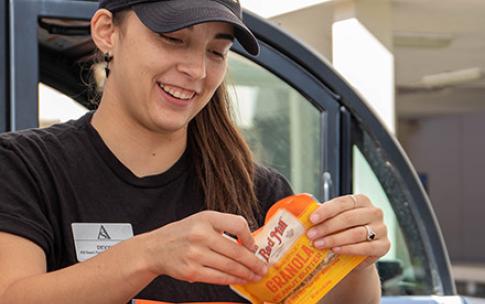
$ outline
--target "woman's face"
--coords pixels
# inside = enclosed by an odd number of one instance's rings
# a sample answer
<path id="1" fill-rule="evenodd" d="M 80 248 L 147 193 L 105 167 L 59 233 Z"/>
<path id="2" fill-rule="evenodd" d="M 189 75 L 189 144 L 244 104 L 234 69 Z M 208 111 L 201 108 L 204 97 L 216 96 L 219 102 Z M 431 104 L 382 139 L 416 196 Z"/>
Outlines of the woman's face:
<path id="1" fill-rule="evenodd" d="M 233 41 L 233 27 L 227 23 L 213 22 L 200 24 L 171 33 L 161 34 L 153 32 L 143 25 L 134 12 L 130 11 L 115 32 L 116 43 L 112 51 L 113 59 L 110 64 L 109 89 L 104 93 L 113 95 L 119 104 L 120 109 L 128 118 L 133 119 L 141 126 L 155 132 L 173 132 L 185 129 L 190 121 L 209 101 L 224 79 L 227 67 L 227 55 Z"/>

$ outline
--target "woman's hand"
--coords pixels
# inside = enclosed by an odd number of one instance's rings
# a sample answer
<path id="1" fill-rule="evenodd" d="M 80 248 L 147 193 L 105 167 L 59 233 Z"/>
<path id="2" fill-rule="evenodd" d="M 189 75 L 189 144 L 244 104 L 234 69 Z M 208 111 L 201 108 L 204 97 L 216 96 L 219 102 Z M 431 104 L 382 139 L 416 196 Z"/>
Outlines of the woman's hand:
<path id="1" fill-rule="evenodd" d="M 337 254 L 369 256 L 359 267 L 360 270 L 372 264 L 389 251 L 390 247 L 390 242 L 387 235 L 387 228 L 383 220 L 383 211 L 373 205 L 369 199 L 363 195 L 348 195 L 333 199 L 323 204 L 311 215 L 310 219 L 314 226 L 306 232 L 316 248 L 329 248 Z"/>
<path id="2" fill-rule="evenodd" d="M 226 285 L 233 284 L 243 284 L 249 281 L 258 281 L 267 271 L 267 265 L 253 254 L 256 246 L 244 217 L 211 211 L 205 211 L 193 215 L 177 222 L 172 223 L 151 232 L 144 236 L 146 247 L 148 266 L 155 275 L 167 275 L 177 279 L 192 282 L 201 282 Z M 241 245 L 226 236 L 224 232 L 237 236 Z"/>

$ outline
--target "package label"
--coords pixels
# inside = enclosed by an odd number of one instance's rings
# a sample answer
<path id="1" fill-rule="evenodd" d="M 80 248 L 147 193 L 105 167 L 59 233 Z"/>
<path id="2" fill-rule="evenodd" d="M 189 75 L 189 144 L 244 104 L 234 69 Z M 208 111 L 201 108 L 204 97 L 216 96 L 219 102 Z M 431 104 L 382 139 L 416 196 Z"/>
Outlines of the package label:
<path id="1" fill-rule="evenodd" d="M 267 262 L 270 266 L 268 272 L 260 281 L 241 285 L 231 285 L 232 289 L 253 303 L 259 304 L 266 303 L 275 303 L 308 304 L 317 303 L 340 281 L 351 271 L 367 257 L 361 256 L 353 256 L 337 255 L 328 249 L 316 249 L 306 235 L 306 230 L 312 226 L 309 217 L 320 205 L 313 196 L 306 194 L 300 194 L 288 197 L 278 202 L 269 210 L 263 227 L 253 233 L 258 247 L 256 254 L 259 258 Z"/>

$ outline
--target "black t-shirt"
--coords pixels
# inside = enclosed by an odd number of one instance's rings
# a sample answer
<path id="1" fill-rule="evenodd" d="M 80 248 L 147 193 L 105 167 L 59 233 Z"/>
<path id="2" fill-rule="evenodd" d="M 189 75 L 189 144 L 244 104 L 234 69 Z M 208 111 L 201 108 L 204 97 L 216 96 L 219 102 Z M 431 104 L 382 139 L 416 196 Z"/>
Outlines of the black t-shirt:
<path id="1" fill-rule="evenodd" d="M 35 129 L 0 135 L 0 230 L 26 238 L 40 246 L 46 253 L 48 272 L 69 266 L 78 262 L 77 256 L 81 251 L 74 244 L 83 241 L 82 236 L 73 237 L 73 223 L 91 223 L 99 224 L 100 230 L 96 230 L 98 242 L 111 241 L 109 225 L 115 223 L 131 225 L 134 235 L 150 231 L 205 209 L 202 192 L 195 175 L 189 154 L 185 153 L 170 169 L 162 174 L 140 178 L 136 176 L 118 160 L 105 144 L 90 123 L 93 111 L 78 120 L 56 125 L 45 129 Z M 182 282 L 166 276 L 160 276 L 139 293 L 138 298 L 174 302 L 221 301 L 243 302 L 245 301 L 226 286 Z M 255 178 L 255 190 L 263 211 L 258 220 L 261 225 L 266 212 L 274 202 L 291 194 L 291 189 L 284 177 L 270 169 L 258 166 Z"/>

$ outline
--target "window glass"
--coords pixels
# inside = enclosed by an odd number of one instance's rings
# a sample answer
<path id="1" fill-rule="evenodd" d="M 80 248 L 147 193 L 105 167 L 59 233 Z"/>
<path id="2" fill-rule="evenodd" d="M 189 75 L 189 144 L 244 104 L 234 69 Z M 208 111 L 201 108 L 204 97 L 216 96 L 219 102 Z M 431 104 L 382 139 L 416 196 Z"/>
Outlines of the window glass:
<path id="1" fill-rule="evenodd" d="M 73 100 L 73 99 L 54 89 L 44 84 L 40 83 L 39 86 L 39 126 L 42 128 L 50 126 L 56 123 L 66 122 L 71 119 L 76 119 L 85 114 L 89 110 Z"/>
<path id="2" fill-rule="evenodd" d="M 39 127 L 47 127 L 53 124 L 79 118 L 89 110 L 73 98 L 44 83 L 56 84 L 64 88 L 68 87 L 73 92 L 80 95 L 91 89 L 87 83 L 89 78 L 85 74 L 90 66 L 89 62 L 93 52 L 88 50 L 91 39 L 89 32 L 89 21 L 64 18 L 55 18 L 43 17 L 38 19 L 37 33 L 39 57 L 39 74 L 38 94 L 39 98 L 38 119 Z"/>
<path id="3" fill-rule="evenodd" d="M 430 272 L 430 267 L 423 252 L 423 243 L 412 215 L 409 212 L 401 185 L 393 174 L 392 167 L 381 154 L 381 150 L 375 147 L 369 135 L 365 132 L 359 143 L 353 146 L 353 193 L 362 193 L 368 196 L 374 204 L 383 210 L 390 240 L 392 246 L 388 254 L 380 259 L 378 266 L 382 282 L 383 295 L 426 295 L 434 293 L 432 276 Z"/>
<path id="4" fill-rule="evenodd" d="M 227 80 L 237 122 L 259 163 L 275 168 L 288 178 L 296 192 L 307 192 L 318 196 L 322 156 L 321 145 L 322 140 L 321 121 L 321 112 L 296 90 L 270 72 L 239 55 L 232 53 L 230 57 L 229 72 Z"/>

